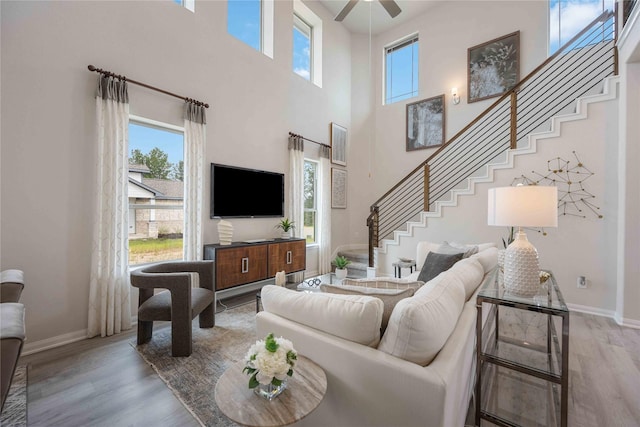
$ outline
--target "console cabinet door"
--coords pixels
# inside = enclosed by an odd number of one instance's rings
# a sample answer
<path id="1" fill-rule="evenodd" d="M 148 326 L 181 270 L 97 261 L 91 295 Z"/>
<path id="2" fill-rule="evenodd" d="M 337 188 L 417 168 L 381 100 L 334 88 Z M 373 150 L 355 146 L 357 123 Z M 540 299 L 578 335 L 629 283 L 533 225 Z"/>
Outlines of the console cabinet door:
<path id="1" fill-rule="evenodd" d="M 267 277 L 267 245 L 260 245 L 256 246 L 250 246 L 224 249 L 216 248 L 216 290 L 220 290 L 243 284 L 266 279 Z"/>
<path id="2" fill-rule="evenodd" d="M 305 270 L 306 266 L 306 243 L 303 239 L 298 241 L 288 242 L 282 242 L 269 245 L 269 277 L 274 277 L 276 273 L 283 270 L 287 273 Z"/>

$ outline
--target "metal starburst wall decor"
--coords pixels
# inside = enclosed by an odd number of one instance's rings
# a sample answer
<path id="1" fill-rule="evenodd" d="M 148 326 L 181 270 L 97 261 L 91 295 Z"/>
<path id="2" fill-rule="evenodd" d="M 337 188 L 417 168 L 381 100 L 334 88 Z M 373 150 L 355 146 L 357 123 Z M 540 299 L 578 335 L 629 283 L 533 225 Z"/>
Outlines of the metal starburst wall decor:
<path id="1" fill-rule="evenodd" d="M 532 170 L 532 173 L 536 175 L 538 179 L 530 179 L 524 176 L 515 179 L 513 185 L 517 184 L 528 185 L 553 185 L 558 187 L 558 201 L 559 215 L 564 216 L 575 216 L 583 218 L 587 217 L 586 213 L 592 212 L 599 219 L 603 218 L 603 215 L 599 213 L 600 207 L 594 204 L 593 200 L 597 197 L 587 190 L 584 185 L 585 181 L 594 175 L 580 160 L 574 150 L 572 153 L 575 158 L 575 166 L 572 162 L 559 157 L 552 159 L 547 162 L 547 174 L 542 174 Z"/>

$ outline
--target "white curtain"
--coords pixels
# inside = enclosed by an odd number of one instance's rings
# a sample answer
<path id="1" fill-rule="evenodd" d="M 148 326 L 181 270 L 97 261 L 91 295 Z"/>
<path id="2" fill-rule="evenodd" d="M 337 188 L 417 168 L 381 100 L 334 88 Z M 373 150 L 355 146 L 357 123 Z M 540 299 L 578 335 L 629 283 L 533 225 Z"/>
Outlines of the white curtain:
<path id="1" fill-rule="evenodd" d="M 289 194 L 289 217 L 294 223 L 294 237 L 302 237 L 304 229 L 303 212 L 304 207 L 303 202 L 304 170 L 304 143 L 302 137 L 294 136 L 289 136 L 289 143 L 290 162 L 289 175 L 290 179 Z"/>
<path id="2" fill-rule="evenodd" d="M 93 242 L 92 246 L 88 325 L 88 337 L 113 335 L 131 327 L 130 287 L 128 264 L 128 130 L 129 110 L 127 84 L 123 81 L 100 75 L 96 97 L 97 117 L 97 172 L 95 188 L 96 202 L 93 220 Z"/>
<path id="3" fill-rule="evenodd" d="M 319 223 L 319 274 L 325 274 L 331 272 L 331 188 L 330 147 L 324 145 L 320 147 L 320 167 L 318 191 L 319 193 L 318 203 Z"/>
<path id="4" fill-rule="evenodd" d="M 201 260 L 203 247 L 202 238 L 202 218 L 204 163 L 206 132 L 206 122 L 205 107 L 191 102 L 186 101 L 184 111 L 184 168 L 186 172 L 184 179 L 184 213 L 185 221 L 184 228 L 183 253 L 185 261 L 194 261 Z"/>

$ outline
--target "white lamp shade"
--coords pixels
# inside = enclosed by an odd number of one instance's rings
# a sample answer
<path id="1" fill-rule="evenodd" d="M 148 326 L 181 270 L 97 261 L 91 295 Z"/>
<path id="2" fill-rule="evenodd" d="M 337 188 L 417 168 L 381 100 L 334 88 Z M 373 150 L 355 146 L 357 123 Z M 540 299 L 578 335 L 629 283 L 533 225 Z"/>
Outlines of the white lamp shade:
<path id="1" fill-rule="evenodd" d="M 488 225 L 501 226 L 534 227 L 557 227 L 558 216 L 557 209 L 557 186 L 545 186 L 531 185 L 529 186 L 501 187 L 489 189 L 488 196 Z"/>

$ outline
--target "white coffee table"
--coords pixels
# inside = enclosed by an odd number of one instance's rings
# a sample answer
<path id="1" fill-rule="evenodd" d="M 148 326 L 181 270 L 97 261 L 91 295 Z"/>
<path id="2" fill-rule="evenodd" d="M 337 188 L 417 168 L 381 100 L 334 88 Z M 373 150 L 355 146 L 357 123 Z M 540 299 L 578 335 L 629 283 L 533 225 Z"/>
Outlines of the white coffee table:
<path id="1" fill-rule="evenodd" d="M 306 292 L 320 292 L 320 284 L 342 284 L 342 279 L 338 279 L 335 274 L 336 273 L 331 272 L 323 275 L 312 277 L 303 281 L 303 282 L 297 285 L 297 291 Z"/>

